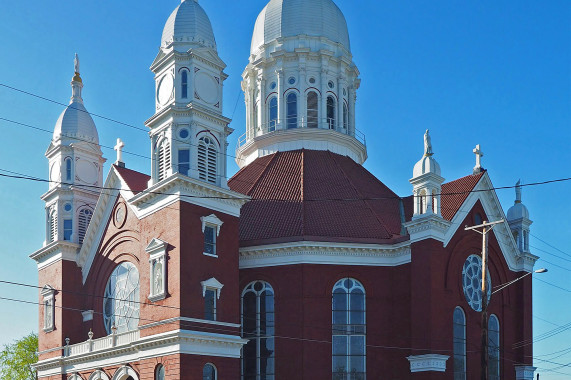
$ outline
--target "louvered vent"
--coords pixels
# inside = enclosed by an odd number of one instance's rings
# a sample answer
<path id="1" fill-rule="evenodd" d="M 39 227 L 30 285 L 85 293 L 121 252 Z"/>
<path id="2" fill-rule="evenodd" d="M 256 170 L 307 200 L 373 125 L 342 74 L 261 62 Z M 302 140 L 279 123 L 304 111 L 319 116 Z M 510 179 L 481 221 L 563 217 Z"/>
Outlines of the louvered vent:
<path id="1" fill-rule="evenodd" d="M 82 244 L 89 224 L 93 214 L 91 210 L 87 208 L 83 208 L 85 209 L 80 210 L 79 214 L 78 223 L 78 232 L 79 244 Z"/>
<path id="2" fill-rule="evenodd" d="M 160 146 L 158 150 L 158 180 L 160 181 L 167 177 L 167 172 L 170 165 L 171 156 L 170 153 L 170 146 L 167 141 L 163 141 Z"/>
<path id="3" fill-rule="evenodd" d="M 198 147 L 198 165 L 199 179 L 215 184 L 217 183 L 217 150 L 212 139 L 208 137 L 204 137 L 200 139 Z"/>
<path id="4" fill-rule="evenodd" d="M 57 214 L 54 208 L 52 208 L 49 215 L 49 242 L 53 242 L 57 240 Z"/>

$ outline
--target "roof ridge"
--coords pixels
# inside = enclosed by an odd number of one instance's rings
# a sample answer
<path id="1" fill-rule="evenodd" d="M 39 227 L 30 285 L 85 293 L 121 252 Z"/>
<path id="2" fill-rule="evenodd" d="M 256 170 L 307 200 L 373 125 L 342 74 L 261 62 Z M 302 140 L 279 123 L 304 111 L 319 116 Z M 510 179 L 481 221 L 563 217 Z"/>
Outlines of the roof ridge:
<path id="1" fill-rule="evenodd" d="M 366 206 L 370 213 L 371 213 L 388 235 L 392 236 L 393 235 L 386 226 L 384 222 L 374 210 L 371 206 L 367 200 L 363 199 L 363 195 L 354 185 L 347 175 L 345 171 L 338 162 L 335 156 L 329 151 L 327 151 L 343 175 L 343 176 L 358 195 Z"/>

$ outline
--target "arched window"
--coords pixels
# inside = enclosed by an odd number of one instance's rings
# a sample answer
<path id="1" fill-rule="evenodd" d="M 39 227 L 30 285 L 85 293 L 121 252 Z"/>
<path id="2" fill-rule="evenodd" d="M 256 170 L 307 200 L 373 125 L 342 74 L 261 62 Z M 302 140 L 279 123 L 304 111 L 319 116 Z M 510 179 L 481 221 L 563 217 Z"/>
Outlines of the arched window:
<path id="1" fill-rule="evenodd" d="M 65 161 L 65 177 L 66 181 L 71 181 L 72 179 L 72 162 L 71 158 L 66 158 Z"/>
<path id="2" fill-rule="evenodd" d="M 312 91 L 307 94 L 307 128 L 318 128 L 318 98 L 317 93 Z"/>
<path id="3" fill-rule="evenodd" d="M 213 364 L 207 363 L 203 368 L 203 380 L 215 380 L 217 379 L 216 374 L 216 369 Z"/>
<path id="4" fill-rule="evenodd" d="M 162 364 L 158 364 L 155 370 L 155 380 L 165 380 L 165 369 L 163 365 Z"/>
<path id="5" fill-rule="evenodd" d="M 489 358 L 488 363 L 488 375 L 489 380 L 500 380 L 500 328 L 498 318 L 492 314 L 489 319 L 488 328 L 488 337 L 489 343 L 488 345 L 489 349 L 488 354 Z"/>
<path id="6" fill-rule="evenodd" d="M 327 99 L 327 124 L 329 129 L 335 129 L 336 127 L 336 113 L 335 100 L 332 96 L 328 96 Z"/>
<path id="7" fill-rule="evenodd" d="M 167 173 L 170 166 L 171 155 L 170 152 L 170 146 L 169 142 L 164 138 L 159 144 L 157 151 L 157 158 L 158 168 L 157 172 L 159 181 L 167 177 Z"/>
<path id="8" fill-rule="evenodd" d="M 57 207 L 53 206 L 49 208 L 48 213 L 48 242 L 53 242 L 57 240 L 57 213 L 56 208 Z"/>
<path id="9" fill-rule="evenodd" d="M 109 278 L 105 291 L 103 303 L 103 316 L 105 328 L 108 334 L 112 333 L 112 325 L 117 328 L 116 332 L 121 333 L 137 329 L 139 320 L 139 308 L 140 304 L 139 289 L 139 274 L 135 265 L 129 262 L 123 262 L 116 267 Z"/>
<path id="10" fill-rule="evenodd" d="M 297 107 L 297 97 L 296 93 L 292 92 L 287 95 L 286 101 L 287 105 L 286 110 L 287 108 L 287 128 L 289 129 L 293 128 L 297 128 L 297 114 L 298 116 Z"/>
<path id="11" fill-rule="evenodd" d="M 346 103 L 344 103 L 343 106 L 343 127 L 346 131 L 346 133 L 349 133 L 348 127 L 349 129 L 348 114 L 348 108 Z"/>
<path id="12" fill-rule="evenodd" d="M 365 363 L 366 355 L 366 349 L 365 289 L 360 282 L 352 278 L 343 278 L 336 283 L 332 292 L 332 368 L 334 380 L 365 379 L 366 373 Z"/>
<path id="13" fill-rule="evenodd" d="M 86 207 L 79 210 L 78 225 L 78 238 L 79 244 L 82 244 L 89 224 L 93 214 L 92 210 Z"/>
<path id="14" fill-rule="evenodd" d="M 198 165 L 199 179 L 215 184 L 217 183 L 217 147 L 213 138 L 206 136 L 200 138 L 198 146 Z"/>
<path id="15" fill-rule="evenodd" d="M 181 98 L 186 99 L 188 96 L 188 72 L 185 70 L 183 70 L 181 74 Z"/>
<path id="16" fill-rule="evenodd" d="M 278 114 L 277 97 L 272 97 L 269 102 L 269 109 L 268 107 L 269 116 L 268 121 L 269 119 L 269 127 L 268 131 L 274 131 L 276 128 L 278 118 Z"/>
<path id="17" fill-rule="evenodd" d="M 274 291 L 270 284 L 262 281 L 256 281 L 247 285 L 242 293 L 242 337 L 249 340 L 247 344 L 243 346 L 242 365 L 242 380 L 259 380 L 263 379 L 270 380 L 275 380 L 275 345 L 274 338 L 275 330 Z"/>
<path id="18" fill-rule="evenodd" d="M 460 307 L 456 307 L 453 314 L 453 360 L 454 380 L 466 380 L 466 321 L 464 312 Z"/>

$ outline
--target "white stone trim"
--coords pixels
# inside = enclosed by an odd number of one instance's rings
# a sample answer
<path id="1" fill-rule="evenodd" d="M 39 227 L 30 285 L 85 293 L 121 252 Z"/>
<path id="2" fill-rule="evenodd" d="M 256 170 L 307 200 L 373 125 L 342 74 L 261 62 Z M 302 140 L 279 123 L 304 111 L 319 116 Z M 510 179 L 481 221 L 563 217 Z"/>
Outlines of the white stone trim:
<path id="1" fill-rule="evenodd" d="M 532 366 L 528 365 L 515 365 L 516 379 L 517 380 L 533 380 L 534 378 L 534 373 L 537 368 L 537 367 Z"/>
<path id="2" fill-rule="evenodd" d="M 150 255 L 149 260 L 149 287 L 150 292 L 148 299 L 153 302 L 160 300 L 165 298 L 167 293 L 167 267 L 166 250 L 169 244 L 157 238 L 153 238 L 146 248 L 145 251 Z M 155 292 L 154 279 L 155 281 L 153 270 L 156 264 L 161 264 L 160 292 Z"/>
<path id="3" fill-rule="evenodd" d="M 432 354 L 425 354 L 423 355 L 416 355 L 407 357 L 410 363 L 410 369 L 411 373 L 432 371 L 439 372 L 446 372 L 446 361 L 450 357 L 446 355 Z"/>
<path id="4" fill-rule="evenodd" d="M 410 241 L 407 241 L 391 245 L 346 243 L 318 242 L 312 241 L 274 244 L 240 248 L 239 269 L 263 267 L 304 264 L 343 265 L 384 266 L 396 266 L 405 264 L 411 261 Z"/>
<path id="5" fill-rule="evenodd" d="M 135 380 L 139 380 L 139 378 L 136 372 L 131 367 L 127 366 L 120 367 L 122 368 L 117 369 L 111 380 L 125 380 L 131 377 Z"/>
<path id="6" fill-rule="evenodd" d="M 514 239 L 499 200 L 487 172 L 486 171 L 452 219 L 450 227 L 445 235 L 444 244 L 445 248 L 453 237 L 459 228 L 464 228 L 462 223 L 479 199 L 488 218 L 494 218 L 492 221 L 503 219 L 504 222 L 496 225 L 492 231 L 494 234 L 510 270 L 517 272 L 522 271 L 531 272 L 538 257 L 530 253 L 521 253 Z"/>
<path id="7" fill-rule="evenodd" d="M 80 248 L 80 245 L 66 241 L 55 241 L 38 250 L 30 255 L 29 257 L 37 262 L 38 270 L 41 270 L 53 264 L 63 260 L 77 262 L 78 253 Z"/>
<path id="8" fill-rule="evenodd" d="M 38 371 L 38 377 L 54 376 L 64 373 L 72 373 L 92 370 L 129 363 L 151 358 L 176 354 L 184 354 L 236 358 L 240 358 L 241 347 L 249 341 L 236 335 L 230 335 L 188 330 L 175 330 L 141 338 L 133 342 L 127 343 L 113 347 L 106 347 L 99 350 L 66 357 L 62 356 L 43 360 L 32 366 Z"/>
<path id="9" fill-rule="evenodd" d="M 56 289 L 47 284 L 41 289 L 41 294 L 43 298 L 42 304 L 44 308 L 43 331 L 47 333 L 53 331 L 55 328 L 55 297 Z M 49 321 L 47 316 L 48 311 L 50 316 Z"/>
<path id="10" fill-rule="evenodd" d="M 215 214 L 210 214 L 212 215 L 201 217 L 202 228 L 202 232 L 204 233 L 206 225 L 210 225 L 215 227 L 216 231 L 216 235 L 218 238 L 220 231 L 220 229 L 223 223 Z"/>
<path id="11" fill-rule="evenodd" d="M 217 279 L 213 277 L 209 279 L 204 281 L 201 281 L 203 298 L 205 295 L 207 289 L 211 289 L 216 291 L 216 298 L 219 299 L 220 297 L 221 289 L 222 289 L 224 285 L 217 280 Z"/>
<path id="12" fill-rule="evenodd" d="M 445 240 L 445 236 L 451 224 L 451 223 L 436 214 L 431 212 L 429 213 L 421 214 L 413 217 L 413 219 L 405 224 L 405 226 L 410 236 L 410 242 L 412 243 L 427 239 L 433 239 L 442 242 Z"/>
<path id="13" fill-rule="evenodd" d="M 101 370 L 98 370 L 94 372 L 89 376 L 88 380 L 111 380 L 107 374 Z"/>

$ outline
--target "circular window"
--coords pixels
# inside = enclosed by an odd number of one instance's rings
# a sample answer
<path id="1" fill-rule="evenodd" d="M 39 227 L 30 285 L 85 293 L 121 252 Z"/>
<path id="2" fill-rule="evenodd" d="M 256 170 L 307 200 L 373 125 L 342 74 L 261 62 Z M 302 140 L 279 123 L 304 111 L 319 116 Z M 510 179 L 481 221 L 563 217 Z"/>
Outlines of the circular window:
<path id="1" fill-rule="evenodd" d="M 272 90 L 276 88 L 277 85 L 276 82 L 272 82 L 270 85 L 270 89 Z"/>
<path id="2" fill-rule="evenodd" d="M 185 139 L 189 137 L 190 133 L 188 129 L 184 128 L 183 128 L 179 130 L 179 134 L 178 134 L 181 139 Z"/>
<path id="3" fill-rule="evenodd" d="M 72 205 L 70 203 L 66 203 L 64 206 L 64 210 L 68 212 L 72 210 Z"/>
<path id="4" fill-rule="evenodd" d="M 329 81 L 328 83 L 328 87 L 332 89 L 334 88 L 334 84 L 333 81 Z"/>
<path id="5" fill-rule="evenodd" d="M 294 77 L 289 77 L 288 82 L 291 86 L 292 85 L 295 84 L 296 80 Z"/>
<path id="6" fill-rule="evenodd" d="M 139 276 L 137 268 L 131 263 L 127 262 L 123 262 L 116 267 L 109 278 L 105 291 L 103 303 L 103 316 L 105 328 L 108 334 L 112 333 L 112 325 L 117 328 L 117 333 L 121 333 L 137 329 L 139 321 Z"/>
<path id="7" fill-rule="evenodd" d="M 482 308 L 482 293 L 481 289 L 482 283 L 482 261 L 479 255 L 470 255 L 465 262 L 462 271 L 462 281 L 464 294 L 468 303 L 473 310 L 480 312 Z M 491 295 L 491 280 L 489 272 L 487 270 L 487 287 L 488 293 L 487 297 L 489 302 Z"/>
<path id="8" fill-rule="evenodd" d="M 316 79 L 314 77 L 310 77 L 309 79 L 309 83 L 314 84 L 316 83 Z"/>

